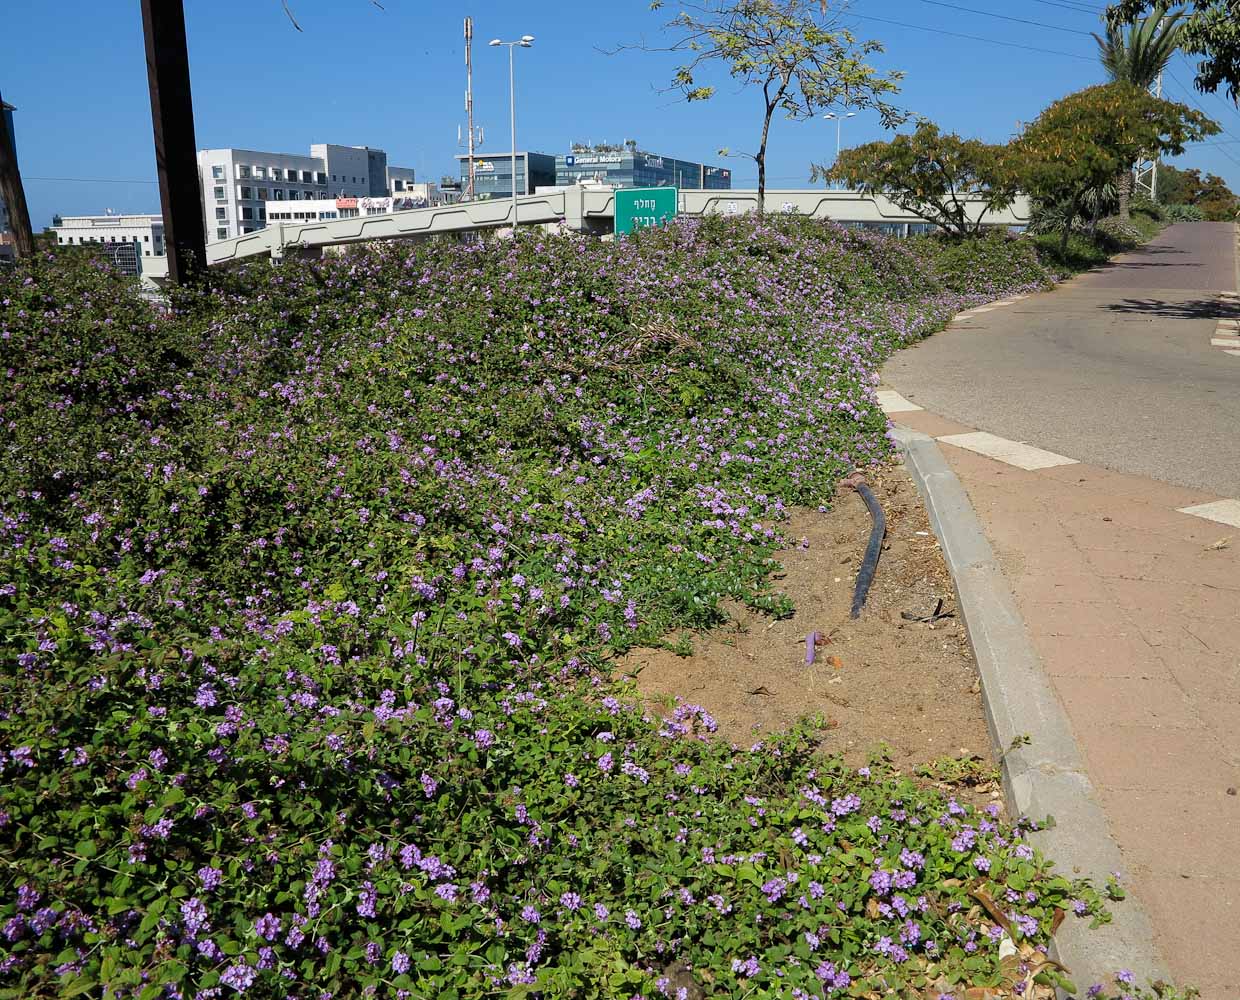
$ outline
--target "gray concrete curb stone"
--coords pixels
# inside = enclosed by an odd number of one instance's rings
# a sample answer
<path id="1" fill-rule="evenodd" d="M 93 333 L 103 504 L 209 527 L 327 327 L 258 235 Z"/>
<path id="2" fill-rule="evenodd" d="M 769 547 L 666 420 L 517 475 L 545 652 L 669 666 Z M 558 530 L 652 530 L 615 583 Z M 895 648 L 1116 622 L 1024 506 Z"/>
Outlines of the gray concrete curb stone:
<path id="1" fill-rule="evenodd" d="M 1123 860 L 1086 770 L 1069 722 L 1034 649 L 1005 578 L 963 488 L 932 438 L 895 424 L 894 435 L 924 502 L 954 582 L 958 604 L 975 654 L 990 735 L 1001 762 L 1007 800 L 1013 813 L 1039 821 L 1053 815 L 1056 825 L 1031 836 L 1031 841 L 1056 862 L 1060 871 L 1071 877 L 1088 877 L 1100 888 L 1111 872 L 1123 870 Z M 1068 916 L 1057 933 L 1051 954 L 1065 966 L 1080 992 L 1095 982 L 1109 982 L 1118 970 L 1131 969 L 1138 981 L 1171 981 L 1154 941 L 1153 927 L 1141 906 L 1132 896 L 1112 906 L 1113 922 L 1093 931 L 1086 921 Z"/>

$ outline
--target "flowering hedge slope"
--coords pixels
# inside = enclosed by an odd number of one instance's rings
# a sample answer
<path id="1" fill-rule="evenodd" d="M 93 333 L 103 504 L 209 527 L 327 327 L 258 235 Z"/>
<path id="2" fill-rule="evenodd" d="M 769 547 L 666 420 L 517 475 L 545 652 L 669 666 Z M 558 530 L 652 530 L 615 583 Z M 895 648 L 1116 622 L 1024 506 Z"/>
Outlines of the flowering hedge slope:
<path id="1" fill-rule="evenodd" d="M 479 996 L 503 992 L 627 998 L 701 988 L 711 995 L 828 996 L 1016 982 L 1038 970 L 999 955 L 1005 934 L 1032 955 L 1063 911 L 1100 914 L 1097 895 L 1054 874 L 1011 828 L 889 775 L 850 773 L 818 752 L 810 726 L 747 750 L 708 740 L 712 720 L 694 705 L 651 720 L 605 672 L 608 652 L 716 621 L 722 596 L 784 611 L 767 582 L 785 508 L 823 502 L 843 472 L 887 455 L 886 424 L 872 393 L 881 360 L 964 305 L 1047 282 L 1027 243 L 998 239 L 969 246 L 890 240 L 804 220 L 689 222 L 613 244 L 545 236 L 480 246 L 379 247 L 316 263 L 245 267 L 161 315 L 96 260 L 67 255 L 0 277 L 4 450 L 0 479 L 0 862 L 0 996 Z"/>

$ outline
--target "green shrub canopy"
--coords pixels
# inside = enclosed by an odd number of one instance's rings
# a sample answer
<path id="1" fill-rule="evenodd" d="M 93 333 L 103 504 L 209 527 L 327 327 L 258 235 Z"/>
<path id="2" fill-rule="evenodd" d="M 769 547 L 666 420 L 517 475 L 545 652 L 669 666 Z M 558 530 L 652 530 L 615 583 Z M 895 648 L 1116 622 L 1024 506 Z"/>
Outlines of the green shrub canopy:
<path id="1" fill-rule="evenodd" d="M 718 621 L 724 596 L 783 612 L 767 580 L 789 506 L 824 504 L 843 473 L 887 456 L 886 421 L 875 400 L 876 369 L 891 350 L 935 328 L 961 306 L 1044 285 L 1048 277 L 1025 241 L 897 241 L 803 220 L 707 219 L 609 244 L 539 236 L 494 245 L 382 247 L 313 263 L 242 267 L 162 315 L 95 258 L 67 253 L 0 277 L 0 350 L 7 373 L 0 410 L 7 432 L 0 493 L 1 704 L 0 987 L 4 994 L 125 997 L 308 996 L 660 995 L 674 961 L 713 993 L 831 997 L 853 991 L 1008 983 L 1039 970 L 1038 952 L 1063 911 L 1100 914 L 1097 894 L 1052 872 L 1016 829 L 879 769 L 857 773 L 820 754 L 812 726 L 742 749 L 709 739 L 710 715 L 687 703 L 654 717 L 606 673 L 606 657 L 633 644 Z M 1033 971 L 1000 960 L 1002 938 L 1015 941 Z"/>

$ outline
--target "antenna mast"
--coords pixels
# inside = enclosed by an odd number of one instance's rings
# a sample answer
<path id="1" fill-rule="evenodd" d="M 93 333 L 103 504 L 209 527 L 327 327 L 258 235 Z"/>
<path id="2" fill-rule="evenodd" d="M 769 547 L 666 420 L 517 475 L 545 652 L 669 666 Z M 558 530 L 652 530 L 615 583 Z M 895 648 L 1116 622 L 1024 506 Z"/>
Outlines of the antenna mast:
<path id="1" fill-rule="evenodd" d="M 1142 192 L 1147 194 L 1152 201 L 1157 201 L 1157 186 L 1159 159 L 1159 152 L 1155 150 L 1147 156 L 1143 155 L 1134 168 L 1133 181 L 1133 193 Z M 1163 89 L 1163 69 L 1160 68 L 1157 78 L 1149 89 L 1155 97 L 1161 98 Z M 1159 23 L 1160 29 L 1166 22 L 1165 14 Z"/>
<path id="2" fill-rule="evenodd" d="M 468 179 L 465 200 L 472 201 L 474 197 L 475 181 L 475 166 L 474 145 L 475 137 L 473 117 L 472 76 L 472 59 L 471 52 L 473 32 L 472 18 L 466 15 L 464 23 L 465 57 L 467 80 L 465 100 L 467 116 L 468 144 Z"/>

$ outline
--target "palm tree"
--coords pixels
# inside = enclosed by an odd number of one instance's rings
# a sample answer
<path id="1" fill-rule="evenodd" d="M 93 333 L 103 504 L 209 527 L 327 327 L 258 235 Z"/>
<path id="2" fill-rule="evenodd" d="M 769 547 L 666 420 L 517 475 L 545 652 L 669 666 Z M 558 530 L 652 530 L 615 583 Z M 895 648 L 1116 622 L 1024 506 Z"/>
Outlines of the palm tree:
<path id="1" fill-rule="evenodd" d="M 1093 32 L 1099 51 L 1100 61 L 1112 81 L 1126 82 L 1147 90 L 1157 79 L 1178 47 L 1183 26 L 1180 22 L 1185 12 L 1183 8 L 1168 14 L 1166 3 L 1159 3 L 1148 16 L 1129 25 L 1126 34 L 1122 27 L 1108 25 L 1105 38 Z M 1117 179 L 1119 216 L 1127 221 L 1133 182 L 1131 165 Z"/>

